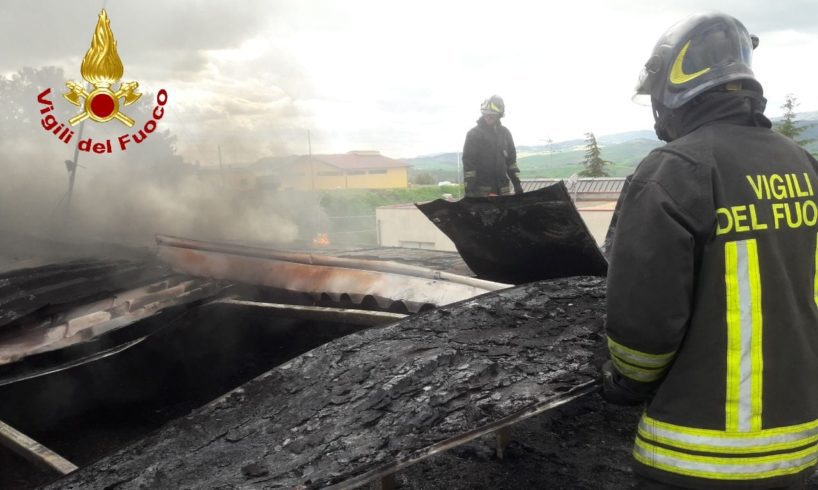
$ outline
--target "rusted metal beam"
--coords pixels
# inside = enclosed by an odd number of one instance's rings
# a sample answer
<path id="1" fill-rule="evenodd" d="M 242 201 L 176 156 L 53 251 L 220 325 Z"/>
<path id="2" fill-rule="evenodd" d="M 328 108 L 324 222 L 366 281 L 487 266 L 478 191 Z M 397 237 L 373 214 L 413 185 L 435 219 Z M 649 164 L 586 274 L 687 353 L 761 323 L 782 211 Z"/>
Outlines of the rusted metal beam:
<path id="1" fill-rule="evenodd" d="M 78 469 L 78 467 L 58 454 L 10 426 L 0 420 L 0 444 L 27 460 L 44 469 L 56 472 L 62 475 L 66 475 Z"/>
<path id="2" fill-rule="evenodd" d="M 307 265 L 328 266 L 396 274 L 450 282 L 469 286 L 487 291 L 493 291 L 508 288 L 510 284 L 499 283 L 422 267 L 390 261 L 357 259 L 316 254 L 281 251 L 267 248 L 248 246 L 226 243 L 200 241 L 162 235 L 156 235 L 156 241 L 160 248 L 165 247 L 183 248 L 270 259 Z"/>
<path id="3" fill-rule="evenodd" d="M 427 305 L 439 306 L 456 302 L 510 286 L 392 262 L 360 260 L 284 252 L 254 247 L 188 240 L 158 236 L 159 258 L 167 262 L 177 271 L 196 276 L 218 279 L 223 279 L 310 294 L 317 297 L 327 296 L 336 302 L 346 297 L 359 305 L 367 296 L 375 300 L 380 308 L 390 308 L 394 302 L 402 302 L 408 311 L 417 312 Z"/>
<path id="4" fill-rule="evenodd" d="M 250 308 L 254 308 L 292 318 L 369 326 L 376 326 L 394 323 L 410 315 L 384 312 L 350 309 L 290 305 L 284 304 L 247 301 L 233 299 L 224 299 L 213 302 L 213 304 L 222 304 Z"/>

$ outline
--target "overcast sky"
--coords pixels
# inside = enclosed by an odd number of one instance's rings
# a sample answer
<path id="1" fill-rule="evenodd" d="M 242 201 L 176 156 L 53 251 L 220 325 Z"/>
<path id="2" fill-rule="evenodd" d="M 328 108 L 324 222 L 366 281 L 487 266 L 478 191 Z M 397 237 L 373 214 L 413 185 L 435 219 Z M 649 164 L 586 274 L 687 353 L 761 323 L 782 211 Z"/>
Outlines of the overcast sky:
<path id="1" fill-rule="evenodd" d="M 466 132 L 478 117 L 480 101 L 494 93 L 504 96 L 507 108 L 506 123 L 520 146 L 582 137 L 588 130 L 600 135 L 653 127 L 649 109 L 630 102 L 637 76 L 659 35 L 681 17 L 703 10 L 721 10 L 737 17 L 762 40 L 754 58 L 754 69 L 769 99 L 767 115 L 778 116 L 786 93 L 794 93 L 801 102 L 800 111 L 818 111 L 817 69 L 818 39 L 818 0 L 717 0 L 590 0 L 571 2 L 414 0 L 410 2 L 375 0 L 161 1 L 81 0 L 13 0 L 0 2 L 0 74 L 10 75 L 22 67 L 54 65 L 64 68 L 66 79 L 81 80 L 79 69 L 102 6 L 106 7 L 125 69 L 123 80 L 136 80 L 146 93 L 165 88 L 171 95 L 162 125 L 177 134 L 179 150 L 187 160 L 215 164 L 219 144 L 226 163 L 244 162 L 272 154 L 308 152 L 307 131 L 311 131 L 314 154 L 374 148 L 393 158 L 460 150 Z"/>

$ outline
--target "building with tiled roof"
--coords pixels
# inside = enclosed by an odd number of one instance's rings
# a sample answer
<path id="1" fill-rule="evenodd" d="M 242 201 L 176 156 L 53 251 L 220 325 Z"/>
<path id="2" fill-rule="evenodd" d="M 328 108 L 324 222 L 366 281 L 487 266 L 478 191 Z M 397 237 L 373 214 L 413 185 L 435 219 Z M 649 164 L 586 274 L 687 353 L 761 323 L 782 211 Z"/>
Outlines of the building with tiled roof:
<path id="1" fill-rule="evenodd" d="M 365 189 L 404 188 L 408 187 L 408 163 L 387 157 L 376 151 L 352 151 L 345 154 L 314 155 L 298 157 L 295 161 L 281 169 L 278 178 L 283 189 Z"/>

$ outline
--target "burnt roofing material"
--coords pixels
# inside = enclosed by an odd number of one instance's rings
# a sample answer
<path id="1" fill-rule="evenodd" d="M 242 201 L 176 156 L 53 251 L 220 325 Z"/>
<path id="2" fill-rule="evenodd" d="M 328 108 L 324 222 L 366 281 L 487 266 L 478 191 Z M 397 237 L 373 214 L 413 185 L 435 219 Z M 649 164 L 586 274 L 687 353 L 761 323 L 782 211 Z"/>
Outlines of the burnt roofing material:
<path id="1" fill-rule="evenodd" d="M 520 195 L 466 198 L 452 202 L 440 199 L 416 206 L 454 243 L 465 263 L 482 279 L 517 284 L 539 280 L 580 275 L 606 275 L 607 263 L 569 196 L 564 183 L 559 182 L 550 186 Z"/>
<path id="2" fill-rule="evenodd" d="M 153 435 L 51 484 L 48 488 L 74 489 L 119 488 L 241 488 L 248 487 L 315 488 L 343 482 L 451 438 L 491 423 L 598 378 L 596 355 L 603 348 L 604 280 L 599 278 L 575 278 L 531 284 L 497 292 L 414 316 L 392 326 L 367 330 L 332 341 L 264 374 L 184 418 L 172 422 Z"/>

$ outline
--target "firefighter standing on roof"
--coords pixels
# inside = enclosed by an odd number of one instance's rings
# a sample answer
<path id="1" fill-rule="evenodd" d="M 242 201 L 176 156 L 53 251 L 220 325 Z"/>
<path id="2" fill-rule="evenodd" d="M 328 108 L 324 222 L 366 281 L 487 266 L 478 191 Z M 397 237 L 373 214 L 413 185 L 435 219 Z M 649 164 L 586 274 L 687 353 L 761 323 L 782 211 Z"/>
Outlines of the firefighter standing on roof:
<path id="1" fill-rule="evenodd" d="M 649 402 L 639 424 L 633 454 L 643 486 L 668 485 L 693 488 L 798 488 L 814 469 L 818 455 L 818 295 L 818 208 L 815 194 L 818 189 L 818 161 L 791 140 L 773 131 L 763 112 L 766 101 L 751 69 L 751 55 L 758 42 L 738 20 L 724 14 L 696 15 L 673 26 L 659 40 L 641 75 L 637 93 L 651 98 L 657 135 L 668 144 L 651 152 L 638 167 L 620 203 L 620 213 L 610 255 L 607 330 L 611 360 L 603 369 L 606 399 L 622 403 Z"/>
<path id="2" fill-rule="evenodd" d="M 482 103 L 481 108 L 482 115 L 475 126 L 467 134 L 462 157 L 464 170 L 465 190 L 466 197 L 480 197 L 494 195 L 507 195 L 512 193 L 512 187 L 517 194 L 523 193 L 519 178 L 519 169 L 516 163 L 516 151 L 513 139 L 509 130 L 499 120 L 504 116 L 505 106 L 502 97 L 494 95 Z"/>

